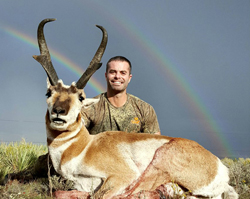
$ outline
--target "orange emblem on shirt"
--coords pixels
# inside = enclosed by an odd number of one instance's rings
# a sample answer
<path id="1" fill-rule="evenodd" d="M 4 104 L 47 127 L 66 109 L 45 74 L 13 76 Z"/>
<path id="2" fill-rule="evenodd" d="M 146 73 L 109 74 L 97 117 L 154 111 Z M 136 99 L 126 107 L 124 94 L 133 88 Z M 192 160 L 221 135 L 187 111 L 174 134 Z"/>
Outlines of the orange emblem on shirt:
<path id="1" fill-rule="evenodd" d="M 131 119 L 131 123 L 134 124 L 139 124 L 140 122 L 139 118 L 137 117 L 135 117 L 132 121 Z"/>

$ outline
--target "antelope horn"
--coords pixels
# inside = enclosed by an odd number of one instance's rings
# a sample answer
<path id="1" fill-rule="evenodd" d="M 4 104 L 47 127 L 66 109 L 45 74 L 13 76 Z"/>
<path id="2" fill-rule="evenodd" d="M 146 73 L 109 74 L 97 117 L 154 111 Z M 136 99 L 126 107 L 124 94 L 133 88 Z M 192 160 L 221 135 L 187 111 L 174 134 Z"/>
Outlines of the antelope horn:
<path id="1" fill-rule="evenodd" d="M 57 19 L 53 19 L 47 18 L 49 19 L 43 19 L 45 20 L 41 21 L 38 27 L 37 34 L 38 43 L 40 51 L 40 55 L 34 55 L 33 58 L 40 63 L 46 72 L 52 86 L 57 85 L 58 77 L 52 63 L 50 55 L 46 42 L 43 29 L 44 29 L 44 25 L 48 22 L 54 21 Z"/>
<path id="2" fill-rule="evenodd" d="M 101 67 L 102 63 L 100 63 L 101 59 L 103 55 L 107 44 L 108 38 L 107 31 L 101 26 L 95 25 L 102 31 L 103 35 L 101 43 L 95 55 L 90 63 L 90 64 L 86 70 L 77 82 L 76 85 L 77 88 L 79 89 L 83 89 L 86 85 L 91 76 L 95 73 L 95 71 L 99 69 Z"/>

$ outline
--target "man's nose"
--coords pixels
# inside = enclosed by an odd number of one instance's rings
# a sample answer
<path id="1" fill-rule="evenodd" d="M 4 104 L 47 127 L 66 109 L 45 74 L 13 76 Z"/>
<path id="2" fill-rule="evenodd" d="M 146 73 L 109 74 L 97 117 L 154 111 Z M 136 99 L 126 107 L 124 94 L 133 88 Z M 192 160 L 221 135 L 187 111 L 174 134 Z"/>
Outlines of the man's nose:
<path id="1" fill-rule="evenodd" d="M 119 79 L 120 77 L 120 73 L 118 71 L 115 75 L 115 78 Z"/>

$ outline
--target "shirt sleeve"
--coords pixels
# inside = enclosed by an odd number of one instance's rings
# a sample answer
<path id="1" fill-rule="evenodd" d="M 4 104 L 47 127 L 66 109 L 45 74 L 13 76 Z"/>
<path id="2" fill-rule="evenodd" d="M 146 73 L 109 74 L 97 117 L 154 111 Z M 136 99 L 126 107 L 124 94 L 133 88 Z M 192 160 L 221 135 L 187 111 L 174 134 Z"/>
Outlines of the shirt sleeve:
<path id="1" fill-rule="evenodd" d="M 145 111 L 144 114 L 144 123 L 142 127 L 143 134 L 144 133 L 149 133 L 153 134 L 161 131 L 160 130 L 160 129 L 158 121 L 157 116 L 154 109 L 151 105 L 147 104 L 147 105 L 144 110 Z"/>
<path id="2" fill-rule="evenodd" d="M 96 125 L 100 123 L 98 119 L 101 111 L 97 111 L 98 109 L 99 108 L 104 106 L 102 106 L 103 102 L 103 99 L 102 94 L 101 94 L 93 98 L 97 99 L 100 98 L 100 99 L 97 103 L 91 104 L 92 105 L 86 107 L 82 107 L 81 111 L 83 122 L 85 126 L 89 132 L 91 134 L 93 133 L 91 132 L 90 132 L 93 128 Z M 99 113 L 97 116 L 96 113 Z"/>
<path id="3" fill-rule="evenodd" d="M 88 110 L 92 108 L 83 108 L 81 109 L 82 119 L 84 124 L 87 129 L 89 128 L 87 127 L 89 127 L 91 122 L 89 112 L 90 114 L 90 110 Z"/>

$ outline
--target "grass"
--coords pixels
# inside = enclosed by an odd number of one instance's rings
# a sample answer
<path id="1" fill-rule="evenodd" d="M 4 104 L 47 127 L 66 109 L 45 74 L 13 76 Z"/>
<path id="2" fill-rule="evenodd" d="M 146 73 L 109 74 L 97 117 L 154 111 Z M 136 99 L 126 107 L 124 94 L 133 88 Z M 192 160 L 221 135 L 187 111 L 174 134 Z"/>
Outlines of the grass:
<path id="1" fill-rule="evenodd" d="M 47 153 L 47 147 L 44 145 L 34 145 L 34 144 L 25 142 L 25 139 L 20 142 L 15 142 L 7 144 L 2 142 L 0 145 L 0 198 L 6 199 L 13 198 L 24 199 L 28 198 L 41 199 L 50 199 L 53 197 L 50 195 L 51 189 L 56 190 L 69 190 L 73 188 L 73 183 L 58 176 L 54 175 L 51 176 L 51 185 L 47 177 L 35 179 L 32 175 L 32 170 L 39 156 Z M 229 168 L 230 176 L 230 183 L 235 189 L 239 195 L 240 199 L 250 199 L 250 158 L 242 159 L 244 158 L 234 159 L 225 158 L 221 161 Z M 5 183 L 8 179 L 4 177 L 10 173 L 22 176 L 26 176 L 25 178 L 19 177 L 19 180 L 10 180 L 6 185 Z"/>
<path id="2" fill-rule="evenodd" d="M 8 144 L 4 143 L 1 143 L 0 148 L 0 158 L 1 156 L 0 163 L 0 180 L 8 173 L 18 173 L 18 172 L 27 170 L 31 169 L 34 165 L 36 161 L 39 156 L 45 153 L 47 153 L 47 147 L 44 145 L 35 145 L 31 143 L 26 143 L 24 139 L 20 142 L 13 142 Z"/>
<path id="3" fill-rule="evenodd" d="M 47 177 L 43 178 L 34 178 L 33 174 L 33 170 L 38 157 L 47 153 L 47 146 L 43 145 L 35 145 L 31 143 L 27 143 L 24 139 L 20 142 L 15 142 L 7 144 L 5 143 L 1 143 L 0 148 L 0 198 L 6 199 L 13 198 L 28 199 L 33 198 L 40 199 L 52 198 L 50 195 L 50 187 L 54 190 L 68 190 L 73 188 L 73 183 L 55 175 L 51 176 L 52 188 L 50 185 L 49 181 Z M 17 178 L 20 180 L 12 180 L 5 184 L 8 178 Z M 10 176 L 6 177 L 7 174 L 10 174 Z"/>
<path id="4" fill-rule="evenodd" d="M 7 144 L 5 143 L 1 143 L 0 148 L 0 183 L 3 185 L 5 180 L 5 175 L 12 173 L 19 174 L 17 173 L 29 174 L 39 156 L 47 152 L 47 147 L 44 145 L 35 145 L 31 143 L 26 143 L 24 139 L 20 142 L 15 142 Z M 44 192 L 46 192 L 46 183 L 41 180 L 39 181 L 33 181 L 29 183 L 20 182 L 15 180 L 5 185 L 6 186 L 0 186 L 0 198 L 41 198 L 45 198 Z"/>

